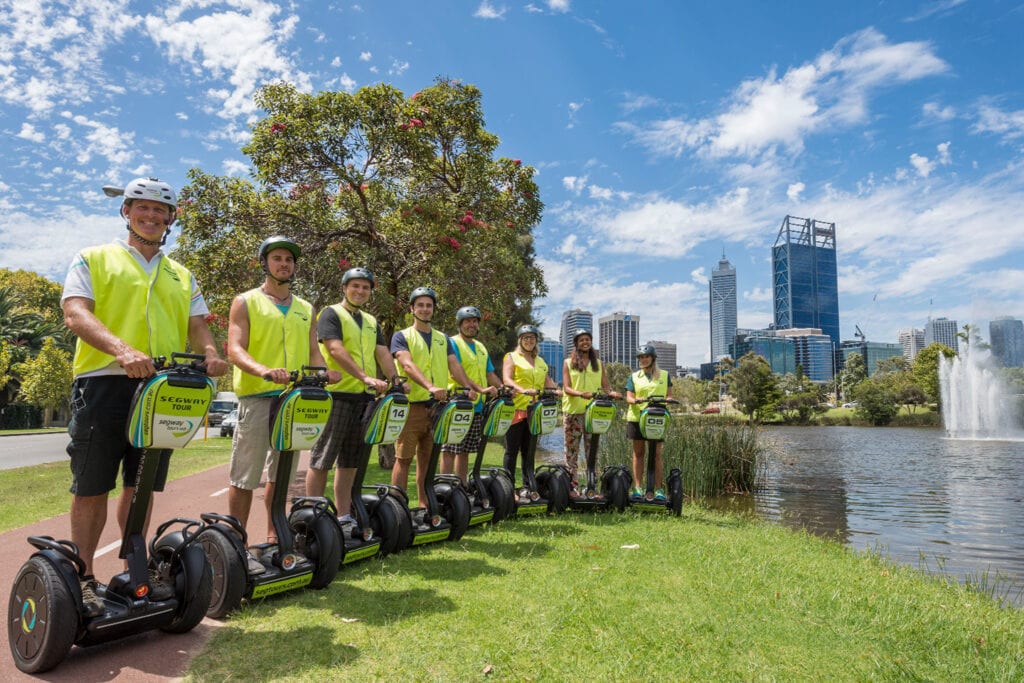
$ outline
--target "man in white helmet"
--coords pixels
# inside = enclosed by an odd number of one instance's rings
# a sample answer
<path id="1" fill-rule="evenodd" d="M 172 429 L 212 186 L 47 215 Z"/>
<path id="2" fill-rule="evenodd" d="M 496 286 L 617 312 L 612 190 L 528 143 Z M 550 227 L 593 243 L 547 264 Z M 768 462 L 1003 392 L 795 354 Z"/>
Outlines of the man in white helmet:
<path id="1" fill-rule="evenodd" d="M 72 472 L 71 538 L 86 566 L 82 586 L 84 608 L 89 616 L 103 614 L 103 603 L 97 598 L 93 567 L 95 551 L 106 522 L 108 494 L 115 487 L 119 467 L 122 471 L 123 489 L 117 505 L 117 520 L 124 529 L 136 481 L 140 451 L 130 446 L 125 437 L 130 403 L 138 385 L 156 372 L 152 358 L 186 350 L 187 341 L 193 352 L 205 354 L 207 373 L 214 377 L 225 373 L 229 365 L 220 357 L 205 318 L 209 311 L 192 273 L 160 251 L 176 215 L 176 195 L 167 183 L 154 178 L 138 178 L 125 187 L 121 215 L 127 221 L 128 239 L 82 250 L 76 255 L 67 273 L 61 301 L 66 325 L 78 337 L 73 361 L 72 414 L 68 429 L 72 442 L 67 446 Z M 174 591 L 159 576 L 151 576 L 151 596 L 160 600 Z M 166 480 L 169 451 L 164 451 L 154 490 L 161 491 Z"/>

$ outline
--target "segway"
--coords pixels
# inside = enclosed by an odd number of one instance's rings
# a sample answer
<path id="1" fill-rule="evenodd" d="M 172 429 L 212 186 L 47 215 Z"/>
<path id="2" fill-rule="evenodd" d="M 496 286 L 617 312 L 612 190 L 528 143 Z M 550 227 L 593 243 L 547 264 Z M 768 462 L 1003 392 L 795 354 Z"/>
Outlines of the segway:
<path id="1" fill-rule="evenodd" d="M 310 448 L 320 436 L 331 412 L 331 396 L 324 388 L 327 383 L 326 368 L 305 365 L 300 372 L 291 372 L 291 385 L 276 398 L 272 416 L 270 447 L 281 452 L 277 461 L 274 492 L 269 513 L 278 541 L 249 545 L 246 530 L 238 519 L 230 515 L 207 513 L 200 515 L 207 525 L 198 535 L 212 567 L 213 593 L 206 614 L 219 619 L 237 608 L 244 599 L 255 600 L 279 593 L 306 587 L 320 590 L 330 584 L 338 570 L 344 549 L 336 521 L 336 511 L 332 502 L 323 497 L 298 496 L 293 498 L 290 514 L 286 515 L 291 470 L 298 451 Z M 246 550 L 261 566 L 250 568 Z"/>
<path id="2" fill-rule="evenodd" d="M 666 406 L 679 403 L 675 399 L 653 396 L 646 399 L 637 400 L 638 403 L 646 403 L 639 416 L 639 431 L 648 444 L 648 451 L 646 459 L 646 488 L 642 496 L 629 496 L 630 505 L 638 510 L 659 512 L 668 510 L 677 516 L 681 515 L 681 508 L 683 500 L 682 472 L 678 467 L 671 470 L 665 482 L 668 495 L 663 501 L 655 498 L 655 456 L 657 443 L 664 440 L 671 422 L 671 414 Z"/>
<path id="3" fill-rule="evenodd" d="M 552 433 L 557 426 L 557 416 L 558 404 L 554 392 L 544 391 L 538 393 L 535 400 L 527 406 L 528 433 L 526 447 L 523 451 L 522 461 L 523 485 L 517 492 L 516 505 L 516 516 L 522 516 L 563 512 L 568 506 L 569 476 L 564 466 L 545 465 L 535 468 L 535 458 L 539 437 Z"/>
<path id="4" fill-rule="evenodd" d="M 591 511 L 609 509 L 623 511 L 628 503 L 628 494 L 632 481 L 632 476 L 624 465 L 605 466 L 602 470 L 600 481 L 600 489 L 598 489 L 597 458 L 600 436 L 609 431 L 617 411 L 614 402 L 608 394 L 597 392 L 587 406 L 584 416 L 584 438 L 590 440 L 586 460 L 586 484 L 581 489 L 578 497 L 570 499 L 570 508 L 579 511 Z"/>
<path id="5" fill-rule="evenodd" d="M 510 473 L 502 467 L 489 467 L 486 474 L 481 474 L 484 453 L 490 439 L 504 436 L 513 422 L 515 410 L 510 391 L 507 387 L 500 387 L 497 396 L 486 403 L 483 410 L 482 434 L 473 467 L 468 479 L 467 488 L 471 506 L 470 526 L 488 522 L 497 523 L 510 516 L 515 512 L 515 491 Z"/>
<path id="6" fill-rule="evenodd" d="M 469 501 L 463 489 L 447 479 L 448 475 L 436 476 L 442 444 L 459 444 L 468 433 L 474 415 L 473 404 L 468 398 L 466 389 L 460 388 L 448 392 L 447 400 L 436 403 L 432 408 L 432 448 L 427 468 L 425 490 L 427 501 L 420 501 L 420 507 L 409 509 L 412 516 L 412 546 L 447 540 L 457 540 L 467 531 L 469 520 Z M 408 495 L 399 488 L 399 492 L 408 508 Z"/>
<path id="7" fill-rule="evenodd" d="M 138 388 L 131 404 L 127 438 L 131 445 L 142 450 L 134 492 L 124 530 L 119 557 L 126 561 L 127 571 L 115 575 L 105 587 L 101 585 L 95 590 L 105 609 L 99 616 L 87 616 L 79 584 L 85 573 L 85 565 L 74 542 L 43 536 L 29 537 L 28 542 L 37 549 L 19 571 L 10 594 L 8 613 L 8 633 L 11 653 L 19 670 L 28 673 L 43 673 L 63 661 L 72 645 L 91 646 L 153 629 L 182 634 L 194 628 L 204 617 L 211 593 L 211 572 L 201 546 L 195 542 L 202 522 L 177 517 L 161 524 L 147 546 L 143 533 L 163 450 L 185 447 L 199 429 L 214 394 L 215 385 L 202 368 L 205 356 L 174 353 L 168 365 L 164 357 L 153 359 L 158 372 Z M 174 596 L 160 601 L 151 595 L 150 575 L 152 571 L 173 587 Z"/>
<path id="8" fill-rule="evenodd" d="M 368 410 L 358 468 L 353 482 L 352 495 L 354 524 L 341 525 L 345 549 L 343 565 L 378 555 L 384 556 L 398 552 L 412 544 L 412 520 L 403 495 L 401 499 L 395 494 L 399 489 L 388 484 L 364 485 L 372 447 L 395 443 L 408 418 L 409 402 L 401 387 L 405 378 L 395 376 L 389 383 L 386 393 L 371 404 L 372 408 Z"/>

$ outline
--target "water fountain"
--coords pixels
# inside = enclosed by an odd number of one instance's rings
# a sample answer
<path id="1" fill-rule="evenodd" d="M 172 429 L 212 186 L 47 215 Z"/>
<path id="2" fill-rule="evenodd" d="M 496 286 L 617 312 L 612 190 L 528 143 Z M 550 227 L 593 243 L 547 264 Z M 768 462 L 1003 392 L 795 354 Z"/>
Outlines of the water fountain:
<path id="1" fill-rule="evenodd" d="M 939 355 L 939 375 L 941 394 L 943 422 L 950 438 L 965 439 L 1021 439 L 1024 435 L 1018 426 L 1014 407 L 1015 399 L 997 373 L 993 371 L 990 352 L 974 344 L 965 345 L 959 355 L 951 359 Z"/>

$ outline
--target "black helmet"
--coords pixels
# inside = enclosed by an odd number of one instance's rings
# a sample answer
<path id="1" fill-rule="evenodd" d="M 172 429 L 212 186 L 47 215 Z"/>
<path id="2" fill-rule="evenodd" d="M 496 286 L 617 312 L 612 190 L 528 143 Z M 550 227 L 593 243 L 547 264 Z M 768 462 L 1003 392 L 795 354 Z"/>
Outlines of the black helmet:
<path id="1" fill-rule="evenodd" d="M 410 294 L 409 299 L 409 304 L 412 305 L 416 299 L 422 296 L 427 296 L 431 298 L 435 306 L 437 305 L 437 296 L 435 290 L 429 287 L 423 286 L 415 288 Z"/>
<path id="2" fill-rule="evenodd" d="M 476 318 L 479 320 L 483 318 L 479 309 L 473 306 L 464 306 L 456 311 L 456 321 L 458 326 L 463 321 L 470 318 Z"/>
<path id="3" fill-rule="evenodd" d="M 639 347 L 635 355 L 638 357 L 644 355 L 648 355 L 657 358 L 657 352 L 654 346 L 649 344 L 646 344 Z"/>
<path id="4" fill-rule="evenodd" d="M 573 345 L 576 345 L 577 339 L 581 336 L 585 335 L 590 336 L 593 340 L 593 336 L 591 330 L 587 328 L 579 328 L 573 333 L 572 339 Z"/>
<path id="5" fill-rule="evenodd" d="M 523 336 L 528 334 L 532 334 L 536 336 L 539 342 L 542 336 L 539 329 L 535 325 L 529 324 L 525 324 L 520 326 L 517 330 L 517 340 Z"/>
<path id="6" fill-rule="evenodd" d="M 283 248 L 291 252 L 296 262 L 301 254 L 301 249 L 296 243 L 286 236 L 280 235 L 276 235 L 266 238 L 260 245 L 258 252 L 258 258 L 260 261 L 264 260 L 269 252 L 274 249 Z"/>
<path id="7" fill-rule="evenodd" d="M 365 279 L 369 281 L 371 286 L 371 289 L 375 287 L 375 278 L 371 271 L 362 267 L 354 267 L 349 269 L 343 274 L 341 282 L 343 288 L 350 280 L 357 279 Z"/>

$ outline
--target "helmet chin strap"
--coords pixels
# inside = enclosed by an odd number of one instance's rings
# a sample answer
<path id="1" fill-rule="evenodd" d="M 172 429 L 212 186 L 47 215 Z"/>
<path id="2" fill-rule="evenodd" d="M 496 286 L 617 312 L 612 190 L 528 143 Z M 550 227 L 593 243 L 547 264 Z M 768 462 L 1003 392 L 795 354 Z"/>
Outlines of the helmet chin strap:
<path id="1" fill-rule="evenodd" d="M 131 228 L 130 224 L 126 226 L 130 234 L 138 241 L 147 246 L 154 246 L 158 247 L 166 244 L 167 238 L 171 230 L 167 228 L 160 241 L 153 241 L 141 236 L 138 232 Z"/>
<path id="2" fill-rule="evenodd" d="M 283 280 L 279 278 L 272 274 L 267 264 L 265 258 L 262 262 L 262 267 L 265 274 L 273 280 L 279 284 L 290 284 L 294 281 L 295 277 L 295 273 L 294 269 L 291 276 L 287 279 Z"/>

